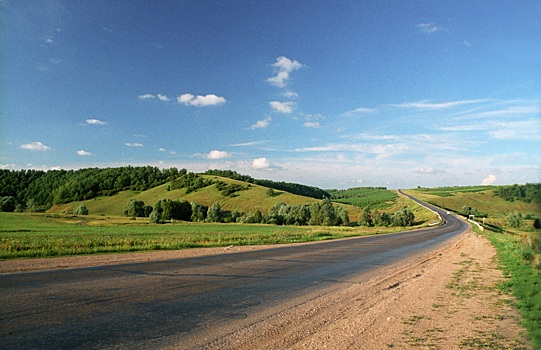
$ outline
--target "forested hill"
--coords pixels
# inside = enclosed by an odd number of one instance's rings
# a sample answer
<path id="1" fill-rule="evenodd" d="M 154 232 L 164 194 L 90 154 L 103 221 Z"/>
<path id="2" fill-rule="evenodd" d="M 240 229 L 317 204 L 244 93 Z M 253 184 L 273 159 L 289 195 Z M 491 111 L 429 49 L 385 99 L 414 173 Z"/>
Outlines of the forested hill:
<path id="1" fill-rule="evenodd" d="M 295 183 L 279 182 L 268 180 L 255 179 L 247 175 L 243 175 L 231 170 L 221 170 L 215 169 L 206 171 L 205 174 L 219 176 L 242 181 L 270 188 L 277 190 L 284 191 L 294 194 L 317 199 L 331 198 L 330 193 L 319 188 Z"/>
<path id="2" fill-rule="evenodd" d="M 100 196 L 109 196 L 125 190 L 142 191 L 170 182 L 173 187 L 201 188 L 207 185 L 203 179 L 192 173 L 188 173 L 186 169 L 161 169 L 149 166 L 143 167 L 126 166 L 115 168 L 89 168 L 77 170 L 53 170 L 49 171 L 31 170 L 25 170 L 13 171 L 4 169 L 0 170 L 0 206 L 2 211 L 24 210 L 38 211 L 47 209 L 54 205 L 90 199 Z M 266 180 L 257 180 L 245 175 L 241 175 L 233 171 L 211 170 L 206 173 L 212 175 L 226 177 L 296 194 L 319 199 L 330 197 L 328 193 L 318 188 L 296 184 Z"/>
<path id="3" fill-rule="evenodd" d="M 144 191 L 174 179 L 187 171 L 174 168 L 162 170 L 158 168 L 149 166 L 145 167 L 134 167 L 129 166 L 116 168 L 91 168 L 76 170 L 52 170 L 48 171 L 32 170 L 22 170 L 18 171 L 0 170 L 0 199 L 12 198 L 15 206 L 29 207 L 33 206 L 46 209 L 53 205 L 94 198 L 98 196 L 105 196 L 114 194 L 124 190 Z"/>

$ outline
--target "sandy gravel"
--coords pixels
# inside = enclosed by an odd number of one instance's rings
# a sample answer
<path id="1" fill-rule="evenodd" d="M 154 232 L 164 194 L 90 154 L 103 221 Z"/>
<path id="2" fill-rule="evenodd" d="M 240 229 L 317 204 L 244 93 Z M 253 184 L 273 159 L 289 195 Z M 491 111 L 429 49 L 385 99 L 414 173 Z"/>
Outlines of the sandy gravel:
<path id="1" fill-rule="evenodd" d="M 341 282 L 329 289 L 297 299 L 240 320 L 233 321 L 212 332 L 195 334 L 178 340 L 169 339 L 170 348 L 243 349 L 476 349 L 530 349 L 517 312 L 508 303 L 510 297 L 499 292 L 495 285 L 504 278 L 497 268 L 494 249 L 485 237 L 469 232 L 454 239 L 436 251 L 373 272 L 370 276 Z M 127 262 L 161 260 L 193 256 L 229 253 L 243 250 L 268 249 L 268 247 L 236 247 L 92 256 L 0 261 L 0 273 L 18 272 L 122 263 Z"/>

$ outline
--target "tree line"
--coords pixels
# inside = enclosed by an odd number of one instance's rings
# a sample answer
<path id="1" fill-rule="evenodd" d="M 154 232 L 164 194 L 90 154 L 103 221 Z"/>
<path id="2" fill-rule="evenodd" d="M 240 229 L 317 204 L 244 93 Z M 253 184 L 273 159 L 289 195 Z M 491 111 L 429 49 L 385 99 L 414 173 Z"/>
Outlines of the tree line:
<path id="1" fill-rule="evenodd" d="M 13 171 L 4 169 L 0 170 L 0 202 L 6 204 L 0 210 L 5 211 L 45 211 L 54 205 L 90 199 L 100 196 L 109 196 L 125 190 L 144 191 L 177 178 L 185 169 L 180 171 L 176 168 L 164 169 L 149 166 L 143 167 L 126 166 L 115 168 L 91 168 L 76 170 L 52 170 L 48 171 L 34 170 L 23 170 Z"/>
<path id="2" fill-rule="evenodd" d="M 537 184 L 528 183 L 524 185 L 515 184 L 511 186 L 501 186 L 496 190 L 496 194 L 501 197 L 508 201 L 514 202 L 512 201 L 519 200 L 528 203 L 541 203 L 541 184 L 537 183 Z"/>
<path id="3" fill-rule="evenodd" d="M 257 208 L 252 212 L 247 213 L 236 210 L 230 211 L 224 210 L 218 202 L 214 203 L 211 207 L 184 200 L 174 200 L 166 199 L 158 200 L 153 207 L 140 200 L 131 199 L 124 208 L 124 215 L 130 217 L 148 217 L 150 223 L 162 223 L 172 220 L 199 222 L 242 223 L 272 224 L 279 225 L 310 225 L 331 226 L 350 225 L 348 212 L 340 206 L 334 206 L 330 200 L 326 199 L 321 202 L 293 206 L 280 202 L 271 207 L 267 215 Z"/>

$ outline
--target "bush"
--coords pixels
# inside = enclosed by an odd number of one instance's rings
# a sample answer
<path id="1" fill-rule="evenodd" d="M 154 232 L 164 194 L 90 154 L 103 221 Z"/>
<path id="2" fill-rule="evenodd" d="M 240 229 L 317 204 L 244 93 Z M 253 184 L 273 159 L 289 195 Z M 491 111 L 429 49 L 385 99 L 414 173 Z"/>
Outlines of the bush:
<path id="1" fill-rule="evenodd" d="M 81 205 L 76 206 L 73 211 L 73 214 L 76 215 L 87 215 L 89 214 L 89 210 L 88 209 L 85 205 L 81 204 Z"/>
<path id="2" fill-rule="evenodd" d="M 124 216 L 135 217 L 145 217 L 145 206 L 144 202 L 139 200 L 131 199 L 126 205 L 124 208 L 124 213 L 123 211 Z"/>
<path id="3" fill-rule="evenodd" d="M 161 213 L 157 210 L 155 208 L 149 216 L 149 222 L 151 223 L 160 224 L 164 223 Z"/>

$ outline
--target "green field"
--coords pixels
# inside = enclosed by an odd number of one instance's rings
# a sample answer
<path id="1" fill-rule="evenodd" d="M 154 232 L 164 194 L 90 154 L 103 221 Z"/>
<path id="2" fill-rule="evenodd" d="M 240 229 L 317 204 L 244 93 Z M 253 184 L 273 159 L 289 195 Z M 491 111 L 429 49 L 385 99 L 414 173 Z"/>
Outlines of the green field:
<path id="1" fill-rule="evenodd" d="M 344 190 L 327 190 L 331 195 L 331 200 L 334 202 L 352 205 L 361 208 L 369 207 L 372 209 L 385 209 L 393 205 L 398 196 L 397 192 L 381 188 L 360 187 L 356 188 L 352 188 Z"/>
<path id="2" fill-rule="evenodd" d="M 400 231 L 413 228 L 394 227 L 386 228 L 334 227 L 312 226 L 285 226 L 250 224 L 230 224 L 175 222 L 162 225 L 150 224 L 146 218 L 131 219 L 122 217 L 92 216 L 78 216 L 53 214 L 5 213 L 0 213 L 0 259 L 6 259 L 26 257 L 43 257 L 69 255 L 175 249 L 237 245 L 254 245 L 305 242 Z M 427 222 L 420 222 L 418 227 L 426 226 Z"/>

